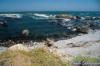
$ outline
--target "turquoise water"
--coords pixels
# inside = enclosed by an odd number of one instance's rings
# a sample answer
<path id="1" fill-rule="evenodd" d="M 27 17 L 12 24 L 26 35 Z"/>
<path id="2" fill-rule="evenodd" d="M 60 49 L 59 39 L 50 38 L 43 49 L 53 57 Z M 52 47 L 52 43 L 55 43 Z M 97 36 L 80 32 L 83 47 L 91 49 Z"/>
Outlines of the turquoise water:
<path id="1" fill-rule="evenodd" d="M 28 29 L 30 32 L 29 36 L 27 37 L 30 39 L 38 39 L 50 37 L 56 37 L 56 38 L 69 36 L 70 35 L 75 35 L 79 34 L 76 32 L 72 32 L 72 31 L 62 27 L 61 26 L 54 23 L 53 24 L 51 23 L 46 19 L 41 19 L 43 20 L 39 19 L 37 20 L 33 18 L 33 14 L 37 13 L 41 14 L 52 15 L 63 14 L 67 14 L 77 16 L 95 16 L 99 17 L 100 16 L 100 12 L 62 12 L 64 11 L 60 12 L 62 11 L 54 12 L 47 11 L 45 12 L 19 12 L 17 13 L 16 11 L 16 14 L 20 14 L 24 16 L 23 17 L 19 19 L 4 18 L 4 17 L 2 18 L 1 16 L 0 18 L 7 21 L 7 26 L 5 27 L 1 27 L 0 25 L 0 38 L 1 40 L 8 39 L 17 39 L 22 38 L 22 35 L 21 34 L 24 29 Z M 0 13 L 3 14 L 5 13 Z M 8 13 L 11 14 L 13 13 Z"/>

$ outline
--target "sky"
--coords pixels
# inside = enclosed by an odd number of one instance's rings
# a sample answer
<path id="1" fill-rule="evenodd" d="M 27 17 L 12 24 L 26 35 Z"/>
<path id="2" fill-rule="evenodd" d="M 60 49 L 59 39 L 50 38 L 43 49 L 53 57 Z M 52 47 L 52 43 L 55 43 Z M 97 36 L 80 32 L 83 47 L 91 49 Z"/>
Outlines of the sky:
<path id="1" fill-rule="evenodd" d="M 1 13 L 3 11 L 100 11 L 100 6 L 99 8 L 100 4 L 100 0 L 0 0 L 0 9 Z"/>

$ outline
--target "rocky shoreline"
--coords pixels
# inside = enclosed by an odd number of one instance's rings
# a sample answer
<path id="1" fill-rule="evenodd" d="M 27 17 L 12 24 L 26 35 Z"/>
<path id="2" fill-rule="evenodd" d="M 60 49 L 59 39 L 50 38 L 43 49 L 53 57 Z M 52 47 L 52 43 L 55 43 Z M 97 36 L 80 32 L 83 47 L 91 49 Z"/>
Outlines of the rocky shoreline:
<path id="1" fill-rule="evenodd" d="M 100 58 L 100 51 L 97 49 L 100 49 L 99 45 L 100 47 L 100 31 L 95 31 L 97 32 L 92 32 L 87 34 L 75 37 L 70 39 L 64 40 L 60 40 L 56 41 L 48 39 L 46 40 L 48 41 L 37 42 L 29 41 L 31 42 L 22 43 L 18 43 L 15 45 L 8 47 L 8 50 L 10 47 L 13 51 L 15 49 L 24 50 L 28 50 L 28 51 L 33 49 L 36 48 L 46 48 L 52 53 L 59 55 L 63 61 L 67 61 L 66 60 L 72 61 L 73 57 L 77 56 L 81 55 L 79 56 L 91 57 Z M 7 49 L 6 47 L 5 50 Z"/>
<path id="2" fill-rule="evenodd" d="M 100 17 L 86 17 L 72 16 L 60 15 L 56 15 L 53 20 L 50 17 L 46 16 L 46 18 L 48 17 L 50 21 L 51 25 L 53 22 L 56 23 L 58 25 L 59 25 L 69 30 L 73 33 L 75 34 L 74 32 L 78 33 L 78 34 L 74 36 L 70 33 L 67 35 L 65 36 L 68 38 L 58 38 L 60 36 L 56 35 L 57 39 L 51 39 L 47 37 L 48 38 L 43 38 L 44 37 L 39 36 L 40 39 L 42 38 L 43 39 L 41 40 L 32 40 L 28 39 L 28 37 L 30 33 L 31 32 L 27 29 L 23 29 L 21 35 L 23 38 L 22 40 L 21 38 L 17 40 L 18 39 L 8 40 L 1 40 L 0 43 L 0 52 L 3 52 L 9 50 L 15 51 L 16 50 L 30 51 L 37 48 L 44 48 L 48 49 L 49 52 L 59 56 L 62 60 L 66 62 L 67 61 L 71 61 L 72 63 L 73 58 L 78 56 L 87 57 L 93 58 L 100 59 L 100 49 L 99 51 L 100 47 Z M 46 15 L 42 15 L 43 18 Z M 1 24 L 2 26 L 2 22 L 0 22 Z M 70 34 L 72 35 L 69 35 Z"/>

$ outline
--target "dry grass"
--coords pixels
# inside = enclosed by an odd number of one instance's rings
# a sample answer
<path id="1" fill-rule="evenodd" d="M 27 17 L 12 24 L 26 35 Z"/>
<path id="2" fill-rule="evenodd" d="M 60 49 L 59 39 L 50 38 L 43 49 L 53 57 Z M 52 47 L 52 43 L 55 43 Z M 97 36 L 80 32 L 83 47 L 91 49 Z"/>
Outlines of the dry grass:
<path id="1" fill-rule="evenodd" d="M 17 50 L 18 51 L 8 51 L 4 52 L 1 54 L 0 55 L 0 65 L 3 66 L 70 66 L 70 64 L 62 62 L 59 58 L 60 57 L 55 56 L 55 55 L 50 53 L 45 49 L 39 48 L 41 49 L 35 49 L 29 52 Z"/>

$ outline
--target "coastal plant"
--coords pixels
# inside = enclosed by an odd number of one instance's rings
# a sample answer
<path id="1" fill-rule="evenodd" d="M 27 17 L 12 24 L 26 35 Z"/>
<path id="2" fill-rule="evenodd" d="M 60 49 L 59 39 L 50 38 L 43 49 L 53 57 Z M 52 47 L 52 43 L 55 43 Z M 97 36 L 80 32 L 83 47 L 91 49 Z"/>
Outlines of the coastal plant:
<path id="1" fill-rule="evenodd" d="M 74 56 L 73 62 L 77 63 L 81 63 L 79 62 L 84 61 L 86 63 L 100 63 L 100 59 L 98 58 L 93 57 L 81 56 L 76 56 L 75 58 Z"/>
<path id="2" fill-rule="evenodd" d="M 41 48 L 39 49 L 35 49 L 31 51 L 24 51 L 18 50 L 14 51 L 8 50 L 0 54 L 0 66 L 70 66 L 70 63 L 67 63 L 66 61 L 66 63 L 60 60 L 59 56 L 53 54 L 49 52 L 48 51 L 48 50 Z"/>

